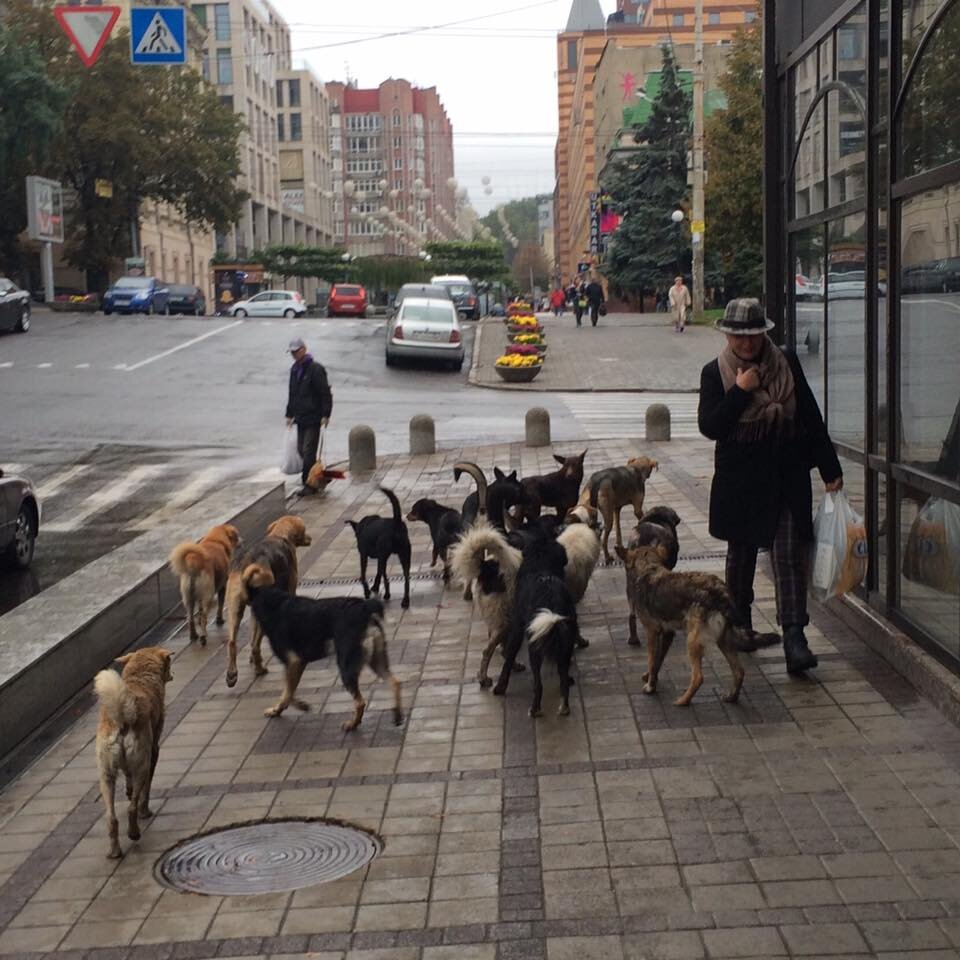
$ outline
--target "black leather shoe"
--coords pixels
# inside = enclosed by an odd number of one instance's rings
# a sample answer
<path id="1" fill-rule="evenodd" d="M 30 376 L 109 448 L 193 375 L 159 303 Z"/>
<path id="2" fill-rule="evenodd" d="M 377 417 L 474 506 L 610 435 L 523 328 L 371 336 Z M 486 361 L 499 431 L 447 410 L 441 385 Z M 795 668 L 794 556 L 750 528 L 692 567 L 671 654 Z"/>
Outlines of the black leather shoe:
<path id="1" fill-rule="evenodd" d="M 795 674 L 802 673 L 818 666 L 818 659 L 809 649 L 802 625 L 784 627 L 783 644 L 788 674 Z"/>

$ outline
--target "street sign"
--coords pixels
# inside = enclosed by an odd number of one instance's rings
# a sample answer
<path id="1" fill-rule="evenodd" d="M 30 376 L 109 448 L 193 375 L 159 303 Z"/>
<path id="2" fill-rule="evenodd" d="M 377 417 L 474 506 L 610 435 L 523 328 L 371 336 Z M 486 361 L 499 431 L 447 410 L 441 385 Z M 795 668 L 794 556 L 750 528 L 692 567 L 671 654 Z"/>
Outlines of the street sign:
<path id="1" fill-rule="evenodd" d="M 62 187 L 59 182 L 35 176 L 27 176 L 26 181 L 28 224 L 28 236 L 36 241 L 62 243 L 64 239 L 63 220 Z"/>
<path id="2" fill-rule="evenodd" d="M 121 8 L 116 6 L 87 6 L 65 5 L 54 7 L 55 17 L 77 52 L 84 65 L 88 68 L 92 67 L 97 60 L 121 12 Z"/>
<path id="3" fill-rule="evenodd" d="M 183 6 L 167 7 L 131 7 L 131 61 L 135 64 L 186 64 L 186 11 Z"/>
<path id="4" fill-rule="evenodd" d="M 112 181 L 106 179 L 96 178 L 94 182 L 95 190 L 95 195 L 99 198 L 109 199 L 113 197 L 113 186 Z"/>
<path id="5" fill-rule="evenodd" d="M 705 232 L 705 222 L 702 220 L 693 220 L 691 223 L 691 233 L 702 234 Z"/>

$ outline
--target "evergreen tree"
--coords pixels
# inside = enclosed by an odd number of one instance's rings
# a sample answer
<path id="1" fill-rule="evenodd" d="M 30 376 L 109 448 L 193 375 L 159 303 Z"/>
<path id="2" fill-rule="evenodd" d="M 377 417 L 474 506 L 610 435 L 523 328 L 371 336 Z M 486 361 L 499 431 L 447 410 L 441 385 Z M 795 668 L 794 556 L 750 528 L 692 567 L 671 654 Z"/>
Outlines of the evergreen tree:
<path id="1" fill-rule="evenodd" d="M 643 292 L 671 282 L 674 274 L 688 272 L 690 265 L 690 240 L 687 221 L 675 225 L 671 218 L 672 211 L 685 206 L 688 194 L 687 177 L 687 156 L 691 133 L 691 98 L 679 85 L 676 64 L 671 47 L 664 45 L 660 89 L 647 120 L 635 130 L 634 139 L 641 147 L 613 165 L 602 186 L 613 198 L 623 220 L 611 240 L 604 269 L 610 281 L 624 293 L 642 296 Z"/>

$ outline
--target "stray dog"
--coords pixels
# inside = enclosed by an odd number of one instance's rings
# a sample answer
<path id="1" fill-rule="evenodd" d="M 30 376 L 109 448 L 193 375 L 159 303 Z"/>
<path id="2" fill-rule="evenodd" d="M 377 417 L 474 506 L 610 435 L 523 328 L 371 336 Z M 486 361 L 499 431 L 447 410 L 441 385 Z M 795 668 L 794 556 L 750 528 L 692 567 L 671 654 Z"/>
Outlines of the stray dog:
<path id="1" fill-rule="evenodd" d="M 426 498 L 416 501 L 405 519 L 409 522 L 424 522 L 429 526 L 432 542 L 432 552 L 431 567 L 435 566 L 439 557 L 443 564 L 443 585 L 449 584 L 451 574 L 448 554 L 450 549 L 461 537 L 463 530 L 463 523 L 460 513 L 435 501 Z"/>
<path id="2" fill-rule="evenodd" d="M 312 541 L 301 518 L 293 515 L 286 515 L 273 522 L 267 529 L 265 537 L 232 561 L 225 594 L 228 625 L 228 664 L 225 683 L 232 688 L 237 683 L 237 636 L 245 609 L 249 602 L 242 577 L 243 570 L 252 563 L 264 565 L 270 569 L 278 586 L 292 595 L 296 593 L 299 577 L 296 547 L 310 545 Z M 250 656 L 257 677 L 268 673 L 261 656 L 262 633 L 260 625 L 254 617 Z"/>
<path id="3" fill-rule="evenodd" d="M 531 544 L 524 550 L 522 563 L 517 575 L 515 606 L 509 640 L 504 652 L 504 664 L 493 692 L 496 696 L 505 694 L 515 659 L 525 637 L 528 644 L 528 657 L 534 685 L 533 699 L 529 711 L 531 717 L 541 716 L 542 691 L 541 666 L 545 656 L 556 662 L 560 682 L 561 702 L 557 712 L 564 716 L 569 714 L 569 689 L 574 684 L 569 672 L 576 641 L 579 635 L 575 603 L 563 577 L 567 562 L 566 550 L 556 541 L 542 540 Z"/>
<path id="4" fill-rule="evenodd" d="M 400 561 L 404 577 L 404 593 L 401 605 L 404 609 L 409 607 L 411 549 L 408 532 L 397 497 L 391 489 L 380 486 L 379 490 L 387 497 L 393 507 L 393 517 L 385 518 L 375 515 L 365 517 L 358 522 L 346 521 L 355 532 L 360 559 L 360 576 L 365 598 L 371 597 L 371 589 L 367 582 L 367 563 L 371 556 L 377 560 L 377 570 L 372 589 L 372 594 L 379 594 L 381 580 L 384 586 L 384 600 L 390 600 L 390 587 L 387 572 L 387 560 L 395 553 Z"/>
<path id="5" fill-rule="evenodd" d="M 198 543 L 184 542 L 174 547 L 169 558 L 169 563 L 174 574 L 179 577 L 182 602 L 187 613 L 190 641 L 199 640 L 202 645 L 206 644 L 209 611 L 215 596 L 218 600 L 216 625 L 224 624 L 223 612 L 229 565 L 234 552 L 241 542 L 238 530 L 230 525 L 219 525 L 210 529 Z"/>
<path id="6" fill-rule="evenodd" d="M 266 634 L 273 653 L 285 666 L 285 686 L 280 701 L 265 711 L 265 716 L 278 717 L 291 704 L 301 711 L 309 710 L 309 705 L 296 697 L 296 691 L 306 665 L 329 656 L 331 639 L 341 681 L 354 700 L 354 717 L 342 724 L 343 731 L 356 730 L 367 706 L 358 686 L 363 666 L 369 666 L 378 677 L 390 683 L 394 698 L 394 723 L 399 726 L 403 721 L 400 684 L 390 670 L 384 626 L 384 607 L 379 599 L 339 598 L 316 599 L 292 596 L 274 585 L 272 572 L 265 566 L 253 563 L 243 571 L 242 576 L 254 614 Z"/>
<path id="7" fill-rule="evenodd" d="M 556 510 L 558 517 L 563 518 L 577 502 L 583 478 L 583 463 L 587 450 L 579 455 L 565 457 L 554 454 L 554 460 L 560 465 L 560 469 L 548 474 L 524 478 L 521 482 L 524 496 L 523 517 L 529 523 L 539 517 L 543 507 L 552 507 Z"/>
<path id="8" fill-rule="evenodd" d="M 94 688 L 100 702 L 99 720 L 96 737 L 96 750 L 101 794 L 107 815 L 110 846 L 107 856 L 114 860 L 123 856 L 118 839 L 119 827 L 115 807 L 115 787 L 118 774 L 124 773 L 128 802 L 128 836 L 132 841 L 140 838 L 139 818 L 152 818 L 149 802 L 152 782 L 159 755 L 159 744 L 164 722 L 165 684 L 172 680 L 171 653 L 159 647 L 150 647 L 116 658 L 123 667 L 122 675 L 111 669 L 100 671 L 94 679 Z"/>
<path id="9" fill-rule="evenodd" d="M 609 535 L 615 523 L 616 529 L 616 546 L 622 548 L 623 544 L 620 522 L 620 510 L 629 503 L 633 505 L 635 515 L 638 521 L 642 518 L 645 492 L 645 482 L 658 465 L 656 461 L 643 457 L 629 459 L 625 467 L 613 467 L 604 469 L 593 474 L 580 497 L 580 504 L 598 508 L 603 519 L 604 529 L 602 545 L 605 562 L 609 564 L 613 561 L 608 549 Z"/>
<path id="10" fill-rule="evenodd" d="M 458 482 L 463 473 L 467 473 L 477 482 L 477 490 L 467 496 L 462 506 L 461 515 L 465 527 L 472 526 L 479 517 L 487 516 L 491 524 L 500 529 L 505 529 L 506 510 L 524 502 L 523 488 L 515 470 L 508 475 L 494 466 L 495 482 L 488 487 L 486 479 L 480 466 L 469 462 L 462 462 L 454 465 L 454 479 Z"/>
<path id="11" fill-rule="evenodd" d="M 665 546 L 666 552 L 664 564 L 668 570 L 673 570 L 678 560 L 679 546 L 677 531 L 681 519 L 675 511 L 665 506 L 659 506 L 645 513 L 635 528 L 633 536 L 628 544 L 628 549 L 652 544 Z M 628 644 L 634 646 L 640 645 L 636 627 L 637 618 L 632 611 L 634 605 L 630 596 L 632 580 L 628 574 L 627 581 L 628 603 L 630 607 Z M 668 649 L 673 640 L 672 631 L 664 634 L 664 647 Z"/>
<path id="12" fill-rule="evenodd" d="M 711 640 L 715 642 L 728 662 L 733 675 L 733 688 L 721 698 L 729 704 L 737 701 L 745 676 L 737 654 L 737 634 L 741 633 L 727 588 L 722 580 L 710 574 L 695 572 L 674 573 L 665 567 L 669 552 L 664 545 L 652 544 L 629 549 L 617 546 L 617 553 L 624 562 L 628 580 L 628 594 L 632 615 L 640 619 L 646 632 L 648 655 L 648 671 L 644 676 L 644 693 L 655 693 L 659 671 L 669 648 L 668 633 L 685 627 L 691 676 L 688 688 L 674 703 L 681 706 L 688 706 L 703 681 L 702 661 L 705 644 Z"/>

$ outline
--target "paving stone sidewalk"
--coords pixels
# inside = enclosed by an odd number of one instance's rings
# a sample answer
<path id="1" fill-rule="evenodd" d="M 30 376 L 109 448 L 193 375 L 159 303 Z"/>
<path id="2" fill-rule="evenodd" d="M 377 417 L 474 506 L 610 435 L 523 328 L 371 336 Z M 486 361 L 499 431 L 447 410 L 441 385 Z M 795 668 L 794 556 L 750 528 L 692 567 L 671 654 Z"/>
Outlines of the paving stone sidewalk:
<path id="1" fill-rule="evenodd" d="M 698 391 L 702 366 L 716 357 L 722 344 L 722 337 L 710 327 L 687 327 L 683 334 L 676 333 L 667 314 L 611 314 L 601 318 L 595 329 L 586 320 L 581 328 L 576 327 L 573 314 L 568 312 L 561 318 L 539 313 L 538 318 L 545 328 L 548 348 L 544 369 L 531 384 L 506 384 L 494 370 L 496 358 L 504 352 L 507 333 L 502 319 L 490 317 L 481 321 L 476 361 L 471 373 L 471 382 L 479 386 L 522 391 Z"/>
<path id="2" fill-rule="evenodd" d="M 583 604 L 582 628 L 592 645 L 578 654 L 571 717 L 558 717 L 556 678 L 547 670 L 543 719 L 528 719 L 529 677 L 516 675 L 505 699 L 494 698 L 473 681 L 485 636 L 481 621 L 430 569 L 428 531 L 418 524 L 412 528 L 416 572 L 410 610 L 389 604 L 389 647 L 408 710 L 405 727 L 391 725 L 389 690 L 367 683 L 370 708 L 358 733 L 339 731 L 350 702 L 327 663 L 309 666 L 299 690 L 315 709 L 268 721 L 262 714 L 281 689 L 278 668 L 254 683 L 243 650 L 239 685 L 226 689 L 219 627 L 205 649 L 175 637 L 175 679 L 168 689 L 168 720 L 155 783 L 155 814 L 137 845 L 122 837 L 124 860 L 109 862 L 92 745 L 96 713 L 88 709 L 42 758 L 0 793 L 0 956 L 92 960 L 310 956 L 327 960 L 683 960 L 705 957 L 874 957 L 944 960 L 960 950 L 960 734 L 827 610 L 817 608 L 809 635 L 822 665 L 806 679 L 789 678 L 776 649 L 749 655 L 743 699 L 733 707 L 718 698 L 729 680 L 723 659 L 709 651 L 706 681 L 690 709 L 671 705 L 689 675 L 682 645 L 674 644 L 655 697 L 640 692 L 646 651 L 628 646 L 622 569 L 598 568 Z M 378 830 L 386 847 L 370 866 L 334 883 L 287 893 L 250 897 L 208 897 L 166 890 L 153 877 L 155 859 L 176 841 L 216 826 L 271 817 L 326 815 Z M 325 496 L 296 504 L 315 539 L 301 554 L 302 592 L 323 596 L 358 592 L 353 534 L 342 521 L 387 507 L 374 481 L 394 487 L 405 506 L 422 494 L 458 504 L 469 488 L 452 480 L 452 464 L 462 457 L 531 474 L 550 467 L 550 451 L 505 445 L 383 460 L 376 476 L 332 485 Z M 667 503 L 681 513 L 682 566 L 720 572 L 723 550 L 706 533 L 705 506 L 712 450 L 705 442 L 678 442 L 643 448 L 662 464 L 649 485 L 648 504 Z M 640 444 L 622 441 L 590 446 L 588 471 L 638 452 Z M 759 621 L 772 619 L 772 585 L 758 582 Z"/>

